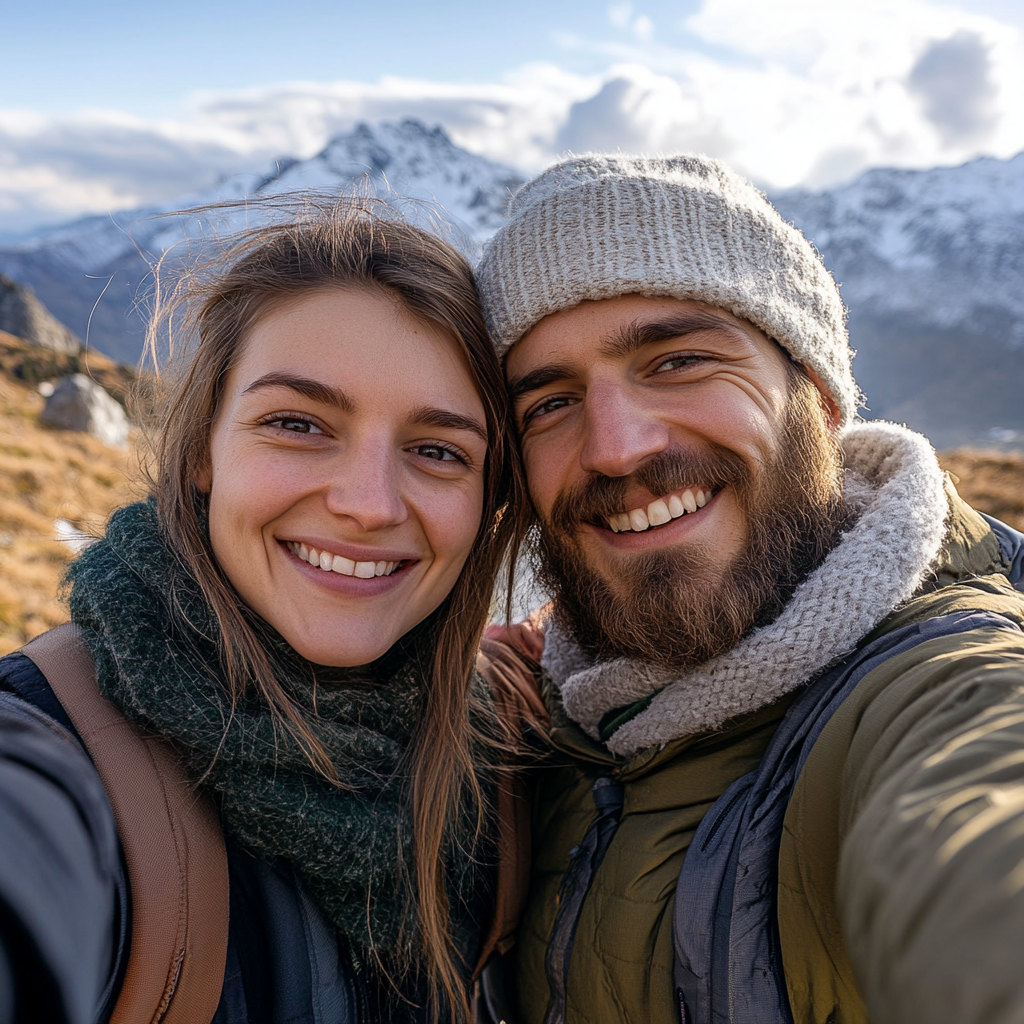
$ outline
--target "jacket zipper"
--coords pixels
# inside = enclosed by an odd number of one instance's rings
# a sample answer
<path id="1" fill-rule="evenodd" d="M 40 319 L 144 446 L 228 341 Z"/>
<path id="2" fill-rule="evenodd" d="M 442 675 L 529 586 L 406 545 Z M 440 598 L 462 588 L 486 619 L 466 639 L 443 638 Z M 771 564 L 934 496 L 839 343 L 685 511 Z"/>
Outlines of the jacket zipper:
<path id="1" fill-rule="evenodd" d="M 613 777 L 605 776 L 595 780 L 591 789 L 598 814 L 581 841 L 570 853 L 570 861 L 559 891 L 557 912 L 551 940 L 546 951 L 545 966 L 550 996 L 543 1024 L 564 1024 L 568 974 L 576 930 L 586 896 L 618 827 L 624 802 L 624 785 Z"/>

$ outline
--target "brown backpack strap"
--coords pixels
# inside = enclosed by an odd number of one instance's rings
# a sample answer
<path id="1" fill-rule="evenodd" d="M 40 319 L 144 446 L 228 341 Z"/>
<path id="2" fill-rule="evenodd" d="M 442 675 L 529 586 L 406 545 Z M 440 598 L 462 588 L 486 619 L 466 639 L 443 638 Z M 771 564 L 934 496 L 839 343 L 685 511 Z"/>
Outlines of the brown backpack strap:
<path id="1" fill-rule="evenodd" d="M 529 796 L 521 774 L 513 769 L 500 771 L 497 784 L 497 847 L 498 859 L 494 919 L 485 940 L 474 974 L 477 978 L 493 954 L 504 954 L 513 945 L 515 932 L 527 896 L 531 853 L 531 814 Z M 498 713 L 511 745 L 518 746 L 526 729 L 531 726 L 542 733 L 546 732 L 550 719 L 539 692 L 535 675 L 535 664 L 518 644 L 513 645 L 503 636 L 499 638 L 484 637 L 481 642 L 477 668 L 489 685 Z"/>
<path id="2" fill-rule="evenodd" d="M 220 821 L 212 802 L 192 787 L 171 747 L 163 740 L 130 724 L 99 691 L 93 662 L 76 625 L 56 627 L 20 650 L 38 666 L 84 741 L 110 801 L 127 866 L 132 908 L 131 944 L 125 976 L 110 1024 L 209 1024 L 217 1010 L 223 984 L 227 949 L 229 909 L 227 860 Z"/>

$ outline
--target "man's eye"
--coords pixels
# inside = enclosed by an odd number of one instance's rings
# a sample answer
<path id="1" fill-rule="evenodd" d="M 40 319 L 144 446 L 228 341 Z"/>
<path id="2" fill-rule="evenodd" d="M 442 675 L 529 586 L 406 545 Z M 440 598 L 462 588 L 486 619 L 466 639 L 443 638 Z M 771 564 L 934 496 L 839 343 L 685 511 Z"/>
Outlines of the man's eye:
<path id="1" fill-rule="evenodd" d="M 528 410 L 523 419 L 524 425 L 537 417 L 543 415 L 548 414 L 575 403 L 576 399 L 571 396 L 559 395 L 546 399 L 540 403 Z"/>
<path id="2" fill-rule="evenodd" d="M 654 371 L 655 373 L 680 369 L 688 368 L 706 361 L 706 356 L 695 354 L 682 354 L 671 356 L 656 365 Z"/>

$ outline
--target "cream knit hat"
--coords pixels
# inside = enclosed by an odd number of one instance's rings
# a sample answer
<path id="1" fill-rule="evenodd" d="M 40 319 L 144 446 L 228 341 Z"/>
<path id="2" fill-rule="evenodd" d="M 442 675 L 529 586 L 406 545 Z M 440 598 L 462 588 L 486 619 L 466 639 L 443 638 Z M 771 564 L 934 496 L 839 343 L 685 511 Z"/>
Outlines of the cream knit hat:
<path id="1" fill-rule="evenodd" d="M 587 155 L 556 164 L 517 192 L 511 202 L 508 221 L 487 245 L 476 273 L 487 324 L 499 354 L 503 354 L 543 317 L 581 303 L 634 293 L 702 301 L 746 319 L 784 347 L 796 361 L 814 370 L 839 405 L 844 425 L 854 418 L 861 396 L 853 378 L 843 305 L 836 284 L 810 243 L 780 216 L 760 191 L 719 162 L 697 154 L 663 158 Z"/>

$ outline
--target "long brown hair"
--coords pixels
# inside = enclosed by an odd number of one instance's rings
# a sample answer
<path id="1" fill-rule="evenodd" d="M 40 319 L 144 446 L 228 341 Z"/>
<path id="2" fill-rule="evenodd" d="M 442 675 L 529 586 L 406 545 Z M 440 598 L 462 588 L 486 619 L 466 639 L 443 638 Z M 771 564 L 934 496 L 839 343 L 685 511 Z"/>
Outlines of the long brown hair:
<path id="1" fill-rule="evenodd" d="M 224 684 L 233 702 L 253 689 L 305 749 L 315 770 L 340 785 L 331 763 L 301 710 L 281 686 L 240 597 L 217 565 L 197 504 L 197 482 L 209 467 L 211 431 L 228 374 L 254 325 L 277 304 L 313 289 L 334 287 L 380 289 L 397 298 L 414 318 L 444 331 L 464 357 L 484 406 L 489 443 L 482 520 L 476 540 L 440 620 L 422 720 L 409 752 L 419 943 L 435 1016 L 444 1002 L 457 1018 L 468 1015 L 465 987 L 451 940 L 443 852 L 467 794 L 476 807 L 479 828 L 482 800 L 474 765 L 475 734 L 469 721 L 475 653 L 490 607 L 492 588 L 506 552 L 518 546 L 524 500 L 504 382 L 481 315 L 471 269 L 457 250 L 436 236 L 381 212 L 378 201 L 351 199 L 326 203 L 309 202 L 282 222 L 254 228 L 234 237 L 221 254 L 189 270 L 162 299 L 159 290 L 148 343 L 154 358 L 167 339 L 186 339 L 187 363 L 169 384 L 157 430 L 155 491 L 165 540 L 200 586 L 221 625 Z"/>

